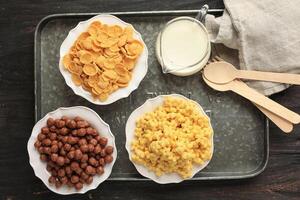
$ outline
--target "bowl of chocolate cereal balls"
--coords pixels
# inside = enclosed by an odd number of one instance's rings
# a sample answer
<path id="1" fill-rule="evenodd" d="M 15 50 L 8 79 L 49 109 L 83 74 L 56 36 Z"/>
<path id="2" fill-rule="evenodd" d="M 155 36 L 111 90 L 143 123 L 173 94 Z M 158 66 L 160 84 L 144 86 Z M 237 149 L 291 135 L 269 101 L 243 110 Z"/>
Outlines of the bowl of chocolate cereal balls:
<path id="1" fill-rule="evenodd" d="M 84 193 L 91 189 L 95 189 L 101 183 L 107 179 L 110 175 L 117 156 L 117 152 L 115 144 L 115 139 L 108 124 L 103 121 L 96 112 L 86 107 L 79 106 L 73 107 L 63 107 L 49 113 L 36 123 L 33 129 L 27 145 L 27 149 L 29 154 L 29 162 L 33 169 L 36 176 L 41 179 L 46 186 L 51 190 L 56 193 L 64 195 L 78 193 Z"/>

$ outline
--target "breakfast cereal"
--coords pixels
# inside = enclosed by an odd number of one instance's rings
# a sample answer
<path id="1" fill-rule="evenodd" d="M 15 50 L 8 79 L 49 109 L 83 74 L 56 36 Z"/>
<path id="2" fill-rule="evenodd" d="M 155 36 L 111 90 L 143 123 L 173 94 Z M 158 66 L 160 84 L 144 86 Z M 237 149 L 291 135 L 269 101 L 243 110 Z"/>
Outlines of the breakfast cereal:
<path id="1" fill-rule="evenodd" d="M 124 28 L 118 25 L 112 25 L 102 24 L 99 20 L 91 23 L 86 32 L 83 32 L 76 40 L 68 53 L 63 57 L 62 62 L 65 68 L 70 72 L 73 83 L 77 86 L 82 86 L 83 89 L 91 93 L 95 99 L 99 99 L 101 101 L 105 101 L 111 93 L 119 89 L 120 88 L 127 87 L 132 77 L 132 70 L 133 70 L 138 58 L 143 51 L 144 46 L 141 42 L 133 38 L 133 29 L 130 25 Z"/>
<path id="2" fill-rule="evenodd" d="M 105 171 L 105 165 L 113 162 L 113 158 L 112 154 L 114 150 L 114 146 L 107 145 L 108 141 L 107 137 L 100 136 L 96 129 L 91 126 L 88 122 L 80 117 L 70 118 L 64 116 L 58 119 L 48 118 L 47 123 L 40 131 L 34 144 L 35 149 L 39 152 L 41 160 L 47 164 L 46 168 L 50 175 L 48 180 L 49 184 L 54 185 L 59 189 L 62 185 L 66 185 L 70 187 L 75 187 L 75 189 L 79 190 L 83 188 L 84 184 L 92 184 L 95 174 L 103 175 Z"/>
<path id="3" fill-rule="evenodd" d="M 211 159 L 212 153 L 212 127 L 211 129 L 209 118 L 203 114 L 201 112 L 195 103 L 191 101 L 173 97 L 169 97 L 164 99 L 163 105 L 159 106 L 153 111 L 147 113 L 136 122 L 135 137 L 131 144 L 132 157 L 131 158 L 133 162 L 143 165 L 158 176 L 168 173 L 177 173 L 184 179 L 191 177 L 192 173 L 193 165 L 202 165 L 207 161 Z"/>

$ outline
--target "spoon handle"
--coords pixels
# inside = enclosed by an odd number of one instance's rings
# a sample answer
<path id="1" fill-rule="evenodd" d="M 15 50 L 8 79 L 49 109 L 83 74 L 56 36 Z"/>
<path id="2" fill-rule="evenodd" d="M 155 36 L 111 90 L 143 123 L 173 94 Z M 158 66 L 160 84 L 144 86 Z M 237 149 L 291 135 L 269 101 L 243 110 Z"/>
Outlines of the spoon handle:
<path id="1" fill-rule="evenodd" d="M 235 80 L 231 82 L 231 90 L 236 93 L 248 99 L 258 105 L 287 120 L 294 124 L 296 124 L 300 123 L 300 115 L 286 108 L 267 97 L 263 95 L 255 90 L 249 87 L 244 83 L 240 81 L 236 80 Z"/>
<path id="2" fill-rule="evenodd" d="M 290 122 L 282 118 L 268 110 L 254 103 L 254 105 L 270 119 L 273 123 L 277 125 L 277 127 L 281 129 L 283 132 L 288 133 L 292 131 L 293 129 L 293 124 Z"/>
<path id="3" fill-rule="evenodd" d="M 281 73 L 268 72 L 258 71 L 239 70 L 238 70 L 237 73 L 237 77 L 243 79 L 257 80 L 264 81 L 276 82 L 280 83 L 295 84 L 300 85 L 300 75 L 297 74 Z"/>

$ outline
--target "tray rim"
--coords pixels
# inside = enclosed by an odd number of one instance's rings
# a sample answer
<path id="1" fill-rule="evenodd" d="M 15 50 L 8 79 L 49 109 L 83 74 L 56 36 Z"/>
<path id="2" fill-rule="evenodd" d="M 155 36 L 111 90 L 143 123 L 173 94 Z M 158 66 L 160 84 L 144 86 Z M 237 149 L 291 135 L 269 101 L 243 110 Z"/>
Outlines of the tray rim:
<path id="1" fill-rule="evenodd" d="M 35 103 L 34 108 L 35 120 L 35 124 L 41 116 L 41 111 L 37 108 L 41 107 L 41 102 L 39 98 L 41 94 L 41 88 L 37 86 L 41 81 L 41 68 L 39 68 L 41 61 L 41 51 L 40 53 L 41 45 L 41 32 L 44 26 L 50 21 L 54 19 L 60 18 L 83 17 L 91 17 L 101 13 L 60 13 L 58 14 L 53 14 L 46 16 L 40 20 L 36 27 L 34 35 L 34 89 Z M 206 177 L 207 176 L 200 177 L 196 177 L 182 182 L 198 181 L 221 180 L 228 180 L 247 179 L 252 178 L 262 173 L 266 168 L 268 163 L 269 157 L 269 121 L 266 117 L 264 120 L 264 154 L 262 162 L 258 166 L 255 170 L 248 172 L 244 173 L 237 173 L 237 175 L 230 175 L 226 176 Z M 195 14 L 200 10 L 165 10 L 163 11 L 144 11 L 122 12 L 100 12 L 103 14 L 109 14 L 119 16 L 150 16 L 163 16 L 172 15 L 191 14 Z M 109 177 L 106 181 L 152 181 L 149 179 L 142 177 L 133 177 L 129 178 L 113 177 Z M 209 9 L 208 12 L 210 14 L 218 14 L 222 13 L 225 9 Z"/>

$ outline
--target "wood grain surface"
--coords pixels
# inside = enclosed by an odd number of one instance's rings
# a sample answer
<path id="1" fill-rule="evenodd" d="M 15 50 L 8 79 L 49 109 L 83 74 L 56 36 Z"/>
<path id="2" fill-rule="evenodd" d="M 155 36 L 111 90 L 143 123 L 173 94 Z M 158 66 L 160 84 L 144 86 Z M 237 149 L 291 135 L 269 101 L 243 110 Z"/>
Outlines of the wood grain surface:
<path id="1" fill-rule="evenodd" d="M 34 57 L 34 33 L 37 23 L 44 17 L 50 14 L 58 13 L 126 11 L 157 10 L 195 9 L 208 2 L 210 8 L 223 8 L 222 0 L 191 0 L 187 1 L 177 0 L 157 0 L 153 1 L 143 0 L 126 1 L 122 0 L 67 0 L 63 1 L 59 0 L 48 1 L 44 0 L 22 0 L 8 1 L 0 0 L 0 126 L 1 130 L 0 137 L 0 199 L 6 200 L 23 199 L 205 199 L 300 199 L 300 125 L 296 126 L 291 134 L 287 135 L 283 134 L 278 128 L 271 124 L 270 129 L 270 156 L 268 165 L 265 171 L 257 177 L 245 180 L 223 181 L 188 182 L 180 184 L 166 185 L 160 185 L 150 182 L 105 182 L 96 189 L 83 195 L 61 196 L 50 192 L 34 174 L 28 162 L 26 144 L 34 124 L 34 82 L 33 69 Z M 300 113 L 300 87 L 293 86 L 285 91 L 273 96 L 273 99 L 296 112 Z"/>

